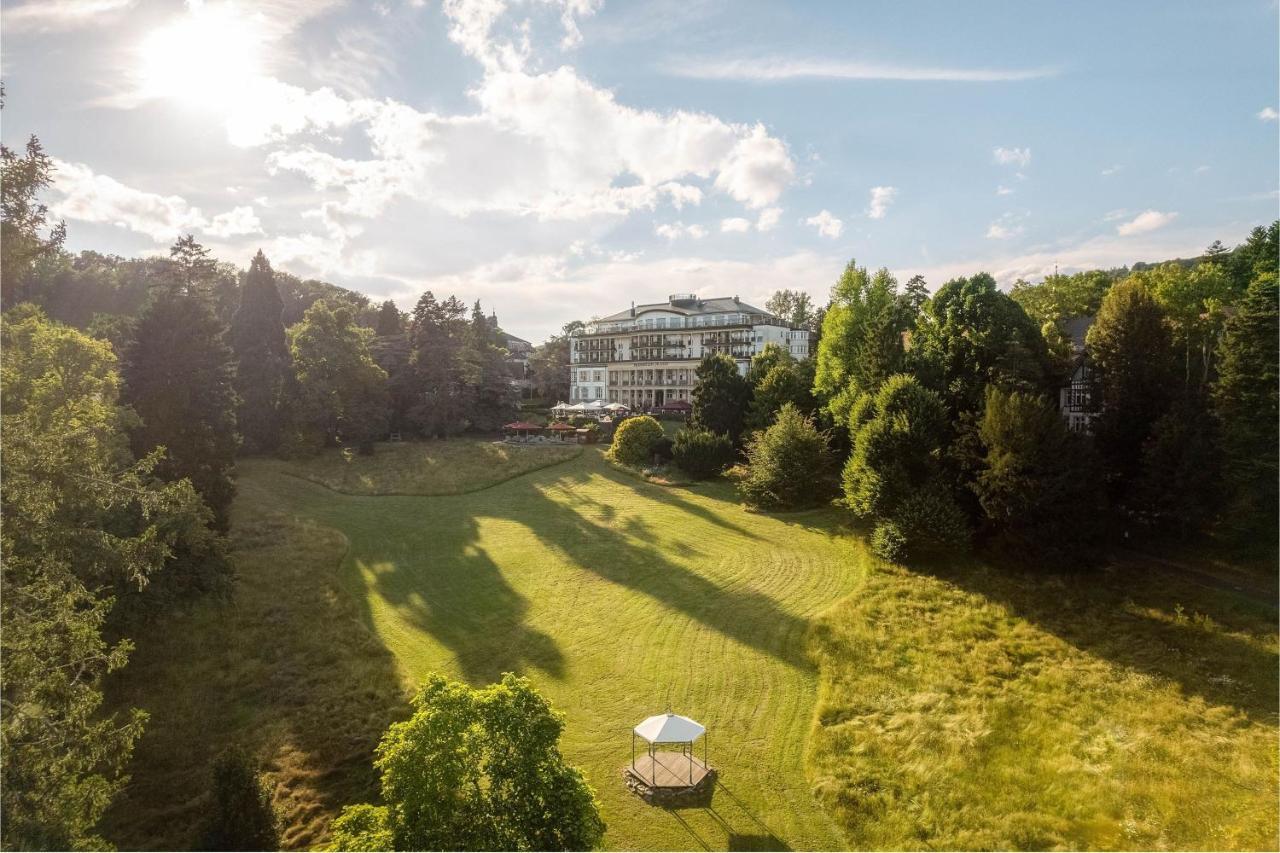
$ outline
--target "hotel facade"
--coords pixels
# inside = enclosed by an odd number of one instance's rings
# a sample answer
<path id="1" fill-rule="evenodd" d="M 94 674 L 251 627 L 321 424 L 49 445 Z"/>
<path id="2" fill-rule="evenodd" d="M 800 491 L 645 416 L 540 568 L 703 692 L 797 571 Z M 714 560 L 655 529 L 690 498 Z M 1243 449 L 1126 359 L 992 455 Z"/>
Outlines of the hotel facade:
<path id="1" fill-rule="evenodd" d="M 653 408 L 674 402 L 691 400 L 696 367 L 705 354 L 724 353 L 736 360 L 740 372 L 745 374 L 752 357 L 770 343 L 778 344 L 799 360 L 810 357 L 810 331 L 792 328 L 783 320 L 734 297 L 703 299 L 691 294 L 673 294 L 666 302 L 640 305 L 594 321 L 570 337 L 570 402 L 602 401 L 620 403 L 636 409 Z"/>

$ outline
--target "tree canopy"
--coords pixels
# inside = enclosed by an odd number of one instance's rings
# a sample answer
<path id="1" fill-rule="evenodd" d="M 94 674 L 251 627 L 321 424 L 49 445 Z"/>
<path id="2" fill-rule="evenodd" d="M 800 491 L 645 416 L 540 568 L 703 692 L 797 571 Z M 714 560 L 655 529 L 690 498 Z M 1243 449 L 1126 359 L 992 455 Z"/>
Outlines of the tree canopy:
<path id="1" fill-rule="evenodd" d="M 375 766 L 381 775 L 382 806 L 348 806 L 334 824 L 334 844 L 341 850 L 394 850 L 590 850 L 600 842 L 605 828 L 594 793 L 579 771 L 566 763 L 557 746 L 565 722 L 525 679 L 507 673 L 499 683 L 480 689 L 432 675 L 414 699 L 411 719 L 392 725 L 377 748 Z"/>

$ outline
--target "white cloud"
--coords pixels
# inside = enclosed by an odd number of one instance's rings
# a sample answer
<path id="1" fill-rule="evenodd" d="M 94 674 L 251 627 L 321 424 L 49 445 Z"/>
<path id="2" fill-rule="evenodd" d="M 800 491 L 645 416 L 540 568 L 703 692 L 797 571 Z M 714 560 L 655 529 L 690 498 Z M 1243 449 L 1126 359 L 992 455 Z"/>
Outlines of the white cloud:
<path id="1" fill-rule="evenodd" d="M 990 224 L 986 233 L 986 238 L 1002 240 L 1009 239 L 1021 235 L 1025 229 L 1020 225 L 1013 225 L 1002 223 L 998 221 Z"/>
<path id="2" fill-rule="evenodd" d="M 4 29 L 14 33 L 22 31 L 47 31 L 64 30 L 99 23 L 103 16 L 129 9 L 136 4 L 136 0 L 28 0 L 28 2 L 16 6 L 9 4 L 4 7 L 3 22 Z"/>
<path id="3" fill-rule="evenodd" d="M 1110 222 L 1125 218 L 1131 215 L 1129 210 L 1124 209 L 1114 209 L 1104 214 L 1103 219 L 1104 222 Z"/>
<path id="4" fill-rule="evenodd" d="M 996 163 L 1002 165 L 1015 165 L 1020 168 L 1025 168 L 1031 162 L 1031 149 L 1016 147 L 1008 148 L 1000 146 L 993 149 L 993 158 Z"/>
<path id="5" fill-rule="evenodd" d="M 723 233 L 748 232 L 752 226 L 751 220 L 743 218 L 737 217 L 722 219 L 720 229 Z"/>
<path id="6" fill-rule="evenodd" d="M 715 186 L 749 207 L 759 209 L 774 202 L 795 177 L 795 166 L 784 144 L 775 138 L 769 136 L 763 125 L 757 124 L 750 130 L 750 135 L 738 140 L 720 166 Z"/>
<path id="7" fill-rule="evenodd" d="M 1101 170 L 1101 175 L 1105 176 L 1109 176 L 1117 173 L 1123 169 L 1123 165 L 1115 164 Z"/>
<path id="8" fill-rule="evenodd" d="M 1004 196 L 1012 194 L 1015 192 L 1013 189 L 1003 185 L 998 185 L 995 192 L 996 196 Z"/>
<path id="9" fill-rule="evenodd" d="M 883 219 L 889 206 L 896 198 L 898 191 L 894 186 L 877 186 L 871 188 L 869 205 L 867 213 L 871 219 Z"/>
<path id="10" fill-rule="evenodd" d="M 215 216 L 203 230 L 211 236 L 223 238 L 263 233 L 262 226 L 253 208 L 249 206 L 238 206 L 229 211 Z"/>
<path id="11" fill-rule="evenodd" d="M 776 227 L 780 220 L 783 210 L 779 207 L 769 207 L 761 211 L 757 220 L 756 226 L 757 230 L 762 232 L 769 231 Z"/>
<path id="12" fill-rule="evenodd" d="M 1120 224 L 1117 228 L 1117 233 L 1121 236 L 1126 236 L 1154 231 L 1167 225 L 1179 215 L 1175 212 L 1162 212 L 1154 210 L 1146 210 L 1127 222 Z"/>
<path id="13" fill-rule="evenodd" d="M 1273 108 L 1274 107 L 1266 106 L 1255 115 L 1260 121 L 1277 121 L 1280 117 L 1280 112 Z"/>
<path id="14" fill-rule="evenodd" d="M 824 209 L 805 220 L 805 224 L 815 226 L 819 235 L 835 239 L 839 237 L 843 230 L 843 222 L 829 211 Z"/>
<path id="15" fill-rule="evenodd" d="M 1051 68 L 1011 69 L 976 68 L 972 69 L 906 65 L 811 58 L 763 57 L 753 58 L 700 59 L 664 64 L 663 70 L 678 76 L 700 79 L 757 81 L 767 82 L 796 79 L 890 80 L 928 82 L 1003 82 L 1033 79 L 1055 75 L 1058 70 Z"/>
<path id="16" fill-rule="evenodd" d="M 156 194 L 128 186 L 107 175 L 96 174 L 88 165 L 55 160 L 56 179 L 53 185 L 54 200 L 50 208 L 55 216 L 84 222 L 113 225 L 145 235 L 158 243 L 169 243 L 185 232 L 199 232 L 219 238 L 262 233 L 261 224 L 252 206 L 241 206 L 209 218 L 181 196 Z"/>
<path id="17" fill-rule="evenodd" d="M 708 235 L 706 230 L 702 225 L 692 224 L 687 226 L 682 222 L 678 221 L 673 223 L 660 224 L 654 228 L 654 234 L 672 242 L 680 238 L 700 239 Z"/>

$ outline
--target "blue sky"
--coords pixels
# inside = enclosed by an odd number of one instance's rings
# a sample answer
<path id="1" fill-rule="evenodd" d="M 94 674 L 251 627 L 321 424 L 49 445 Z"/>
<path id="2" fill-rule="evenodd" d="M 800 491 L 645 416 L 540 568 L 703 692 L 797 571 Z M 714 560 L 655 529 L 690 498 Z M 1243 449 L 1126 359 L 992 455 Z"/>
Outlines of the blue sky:
<path id="1" fill-rule="evenodd" d="M 1277 10 L 1274 2 L 1160 3 L 777 3 L 710 0 L 449 0 L 442 2 L 45 0 L 5 5 L 3 13 L 4 141 L 11 146 L 37 132 L 61 167 L 49 203 L 69 224 L 68 246 L 130 255 L 162 252 L 180 232 L 193 232 L 222 258 L 242 264 L 261 247 L 278 268 L 351 286 L 409 308 L 424 288 L 484 301 L 510 331 L 538 341 L 566 322 L 685 291 L 762 301 L 777 287 L 804 288 L 822 300 L 848 258 L 940 284 L 950 277 L 987 269 L 1006 285 L 1019 277 L 1192 254 L 1217 237 L 1230 244 L 1277 215 Z"/>

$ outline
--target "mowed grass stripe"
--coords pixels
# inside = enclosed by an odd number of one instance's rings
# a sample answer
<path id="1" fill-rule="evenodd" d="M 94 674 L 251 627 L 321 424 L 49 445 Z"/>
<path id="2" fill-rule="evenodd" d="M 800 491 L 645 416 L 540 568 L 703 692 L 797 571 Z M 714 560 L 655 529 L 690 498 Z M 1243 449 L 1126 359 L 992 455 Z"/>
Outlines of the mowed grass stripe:
<path id="1" fill-rule="evenodd" d="M 563 750 L 584 769 L 600 796 L 610 828 L 605 842 L 613 848 L 668 849 L 786 846 L 803 849 L 840 847 L 842 837 L 814 799 L 805 776 L 804 755 L 817 689 L 817 675 L 805 652 L 808 619 L 853 590 L 863 568 L 863 552 L 854 537 L 830 535 L 786 518 L 752 514 L 728 500 L 723 486 L 673 491 L 614 471 L 593 448 L 578 459 L 467 495 L 423 497 L 350 497 L 286 475 L 272 464 L 248 465 L 241 476 L 264 480 L 265 491 L 297 513 L 342 531 L 352 543 L 343 576 L 353 596 L 362 602 L 371 629 L 391 650 L 409 684 L 436 670 L 481 684 L 509 670 L 527 673 L 568 717 Z M 618 773 L 629 757 L 631 725 L 668 706 L 704 721 L 710 730 L 711 762 L 721 771 L 724 787 L 708 808 L 683 810 L 677 818 L 626 793 Z"/>

